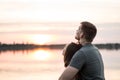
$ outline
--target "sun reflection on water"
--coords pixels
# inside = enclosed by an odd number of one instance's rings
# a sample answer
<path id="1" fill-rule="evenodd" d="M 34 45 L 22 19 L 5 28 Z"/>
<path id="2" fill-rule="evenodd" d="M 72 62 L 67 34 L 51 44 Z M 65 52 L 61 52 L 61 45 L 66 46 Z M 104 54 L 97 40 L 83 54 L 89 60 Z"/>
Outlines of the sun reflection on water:
<path id="1" fill-rule="evenodd" d="M 45 50 L 39 50 L 41 49 L 37 50 L 34 52 L 33 51 L 32 57 L 33 59 L 38 60 L 44 61 L 50 59 L 51 55 L 50 52 L 49 52 Z"/>

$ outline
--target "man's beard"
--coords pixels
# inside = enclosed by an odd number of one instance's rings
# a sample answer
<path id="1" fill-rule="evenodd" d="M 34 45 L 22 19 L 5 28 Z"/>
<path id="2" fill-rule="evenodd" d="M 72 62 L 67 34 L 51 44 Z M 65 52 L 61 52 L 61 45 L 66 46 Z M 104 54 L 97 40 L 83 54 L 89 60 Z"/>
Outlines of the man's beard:
<path id="1" fill-rule="evenodd" d="M 80 39 L 76 34 L 75 39 L 79 41 Z"/>

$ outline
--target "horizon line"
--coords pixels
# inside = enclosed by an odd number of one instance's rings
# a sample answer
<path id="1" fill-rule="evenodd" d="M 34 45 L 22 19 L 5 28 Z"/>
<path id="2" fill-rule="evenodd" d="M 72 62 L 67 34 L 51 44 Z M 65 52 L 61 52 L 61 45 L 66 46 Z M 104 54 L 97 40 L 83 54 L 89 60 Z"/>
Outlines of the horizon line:
<path id="1" fill-rule="evenodd" d="M 16 42 L 10 43 L 4 43 L 0 42 L 0 45 L 4 44 L 7 45 L 14 45 L 18 44 L 19 45 L 23 44 L 26 45 L 59 45 L 70 44 L 68 43 L 54 43 L 56 44 L 53 43 L 49 44 L 51 43 L 47 44 L 43 44 L 31 43 L 28 42 L 24 43 L 25 42 L 21 43 L 14 43 Z M 94 44 L 120 44 L 119 42 L 111 42 L 113 43 L 109 42 L 107 43 L 91 43 Z"/>

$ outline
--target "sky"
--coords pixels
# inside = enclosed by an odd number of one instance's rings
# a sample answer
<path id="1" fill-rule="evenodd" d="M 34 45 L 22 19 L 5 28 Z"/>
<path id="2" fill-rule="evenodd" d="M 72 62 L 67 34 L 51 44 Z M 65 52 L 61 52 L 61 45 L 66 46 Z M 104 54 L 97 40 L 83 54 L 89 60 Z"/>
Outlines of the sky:
<path id="1" fill-rule="evenodd" d="M 115 39 L 120 36 L 118 34 L 120 30 L 120 14 L 120 1 L 118 0 L 0 0 L 0 32 L 1 42 L 7 42 L 5 43 L 14 42 L 29 42 L 34 41 L 44 43 L 45 39 L 49 40 L 51 42 L 49 43 L 54 43 L 56 40 L 56 43 L 63 42 L 65 43 L 69 41 L 73 40 L 74 35 L 75 31 L 79 25 L 80 22 L 83 21 L 88 21 L 92 22 L 97 25 L 98 25 L 100 30 L 97 32 L 101 32 L 101 31 L 106 34 L 106 35 L 103 39 L 103 41 L 99 40 L 99 38 L 97 38 L 98 42 L 104 42 L 104 39 L 106 39 L 106 41 L 105 42 L 113 42 L 110 40 L 107 40 L 107 38 L 109 39 L 111 36 L 108 34 L 110 33 L 115 40 L 112 40 L 115 42 L 119 42 L 120 40 L 120 39 Z M 112 27 L 109 27 L 110 30 L 107 31 L 107 34 L 104 32 L 109 28 L 107 27 L 102 27 L 105 26 L 110 26 L 112 23 L 113 25 Z M 65 41 L 60 38 L 63 37 L 64 34 L 64 36 Z M 110 28 L 113 30 L 117 30 L 116 31 L 112 31 L 112 33 L 110 32 L 111 30 Z M 101 27 L 102 26 L 98 24 L 106 24 Z M 55 40 L 51 40 L 48 38 L 51 38 Z M 115 26 L 114 28 L 114 24 L 118 24 Z M 98 37 L 100 36 L 101 38 L 101 33 Z M 10 36 L 11 36 L 9 39 L 7 38 Z M 43 37 L 43 41 L 42 39 L 41 37 Z M 41 38 L 37 38 L 38 37 L 39 37 Z"/>
<path id="2" fill-rule="evenodd" d="M 71 22 L 75 21 L 74 22 L 78 21 L 87 20 L 88 20 L 96 22 L 116 22 L 120 21 L 120 1 L 118 0 L 0 0 L 0 19 L 1 23 L 14 22 L 12 23 L 21 22 L 60 22 L 60 21 L 64 22 L 64 21 L 68 22 L 72 21 Z"/>

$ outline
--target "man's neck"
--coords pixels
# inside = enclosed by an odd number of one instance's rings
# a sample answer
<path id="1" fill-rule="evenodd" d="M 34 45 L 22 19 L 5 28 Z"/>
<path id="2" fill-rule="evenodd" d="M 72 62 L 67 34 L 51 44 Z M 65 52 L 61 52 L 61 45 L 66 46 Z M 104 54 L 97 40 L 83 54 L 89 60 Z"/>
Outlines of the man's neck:
<path id="1" fill-rule="evenodd" d="M 81 40 L 80 42 L 83 46 L 89 43 L 90 43 L 92 42 L 88 42 L 85 40 Z"/>

